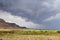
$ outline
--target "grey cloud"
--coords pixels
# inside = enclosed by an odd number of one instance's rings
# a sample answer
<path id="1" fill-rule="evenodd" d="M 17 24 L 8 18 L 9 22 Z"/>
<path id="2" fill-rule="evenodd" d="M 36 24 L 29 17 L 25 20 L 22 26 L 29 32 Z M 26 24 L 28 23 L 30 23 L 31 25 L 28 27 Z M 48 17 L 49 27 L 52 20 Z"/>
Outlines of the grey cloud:
<path id="1" fill-rule="evenodd" d="M 56 0 L 0 0 L 0 10 L 7 11 L 7 12 L 11 12 L 12 15 L 20 16 L 24 18 L 27 18 L 28 21 L 31 21 L 35 23 L 42 24 L 44 23 L 42 21 L 47 18 L 51 16 L 53 16 L 58 13 L 59 13 L 59 10 L 54 7 L 54 1 Z"/>

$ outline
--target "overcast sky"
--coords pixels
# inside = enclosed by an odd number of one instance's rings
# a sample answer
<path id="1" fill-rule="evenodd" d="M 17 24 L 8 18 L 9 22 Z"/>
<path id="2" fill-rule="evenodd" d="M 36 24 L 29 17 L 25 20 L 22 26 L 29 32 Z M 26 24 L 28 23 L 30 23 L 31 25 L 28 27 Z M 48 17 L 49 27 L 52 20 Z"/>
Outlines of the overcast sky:
<path id="1" fill-rule="evenodd" d="M 29 28 L 42 29 L 60 29 L 60 0 L 0 0 L 0 18 L 1 18 L 8 22 L 15 23 L 21 26 L 24 26 Z"/>

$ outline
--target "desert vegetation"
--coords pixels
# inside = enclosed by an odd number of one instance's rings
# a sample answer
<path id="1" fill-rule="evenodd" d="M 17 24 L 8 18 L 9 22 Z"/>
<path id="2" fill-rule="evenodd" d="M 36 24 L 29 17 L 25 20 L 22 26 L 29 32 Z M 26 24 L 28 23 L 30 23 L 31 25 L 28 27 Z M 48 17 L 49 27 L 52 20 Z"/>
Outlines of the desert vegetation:
<path id="1" fill-rule="evenodd" d="M 13 30 L 7 29 L 9 30 L 4 29 L 6 30 L 0 30 L 0 40 L 60 40 L 60 30 L 24 30 L 26 29 L 22 30 Z"/>
<path id="2" fill-rule="evenodd" d="M 60 33 L 60 30 L 11 30 L 7 29 L 9 30 L 2 30 L 1 29 L 0 34 L 14 34 L 25 35 L 47 35 L 58 34 Z"/>

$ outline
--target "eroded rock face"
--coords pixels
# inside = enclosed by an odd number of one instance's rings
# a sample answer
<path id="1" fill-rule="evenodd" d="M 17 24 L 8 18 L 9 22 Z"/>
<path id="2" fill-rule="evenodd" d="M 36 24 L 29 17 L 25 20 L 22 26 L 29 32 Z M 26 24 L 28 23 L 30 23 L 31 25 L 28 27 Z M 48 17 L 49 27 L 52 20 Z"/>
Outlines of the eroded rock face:
<path id="1" fill-rule="evenodd" d="M 26 29 L 26 27 L 22 27 L 14 23 L 10 23 L 6 22 L 2 19 L 0 17 L 0 28 L 5 29 Z"/>
<path id="2" fill-rule="evenodd" d="M 0 23 L 5 23 L 5 21 L 4 20 L 0 18 Z"/>

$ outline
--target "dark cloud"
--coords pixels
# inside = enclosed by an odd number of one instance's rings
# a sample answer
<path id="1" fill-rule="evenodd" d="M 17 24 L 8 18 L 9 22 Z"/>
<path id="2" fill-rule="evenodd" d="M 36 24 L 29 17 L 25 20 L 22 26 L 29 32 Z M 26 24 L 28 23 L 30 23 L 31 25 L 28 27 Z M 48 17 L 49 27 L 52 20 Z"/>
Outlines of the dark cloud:
<path id="1" fill-rule="evenodd" d="M 55 0 L 0 0 L 0 10 L 7 11 L 7 12 L 11 12 L 12 15 L 20 16 L 24 18 L 27 18 L 28 21 L 31 21 L 35 23 L 42 24 L 44 23 L 42 21 L 47 18 L 51 16 L 53 16 L 58 13 L 59 13 L 58 9 L 55 8 L 54 5 Z"/>

